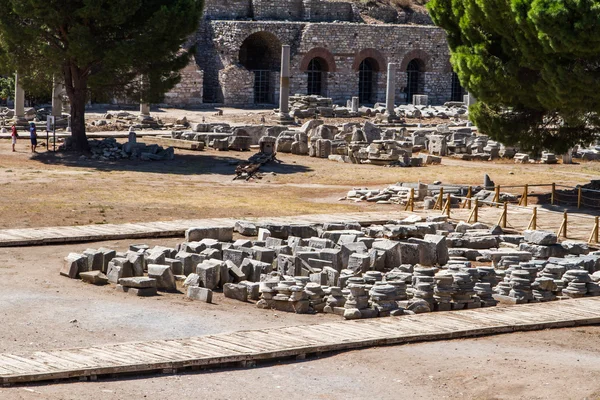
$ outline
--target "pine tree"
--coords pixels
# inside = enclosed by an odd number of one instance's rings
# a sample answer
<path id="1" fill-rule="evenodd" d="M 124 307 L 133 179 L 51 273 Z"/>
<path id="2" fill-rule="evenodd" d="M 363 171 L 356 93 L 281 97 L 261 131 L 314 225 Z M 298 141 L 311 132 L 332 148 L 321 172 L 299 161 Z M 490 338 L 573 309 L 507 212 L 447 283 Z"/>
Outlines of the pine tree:
<path id="1" fill-rule="evenodd" d="M 586 0 L 431 0 L 428 7 L 434 22 L 446 31 L 451 52 L 451 62 L 462 84 L 480 101 L 470 109 L 471 118 L 483 132 L 508 145 L 518 145 L 524 150 L 537 153 L 546 148 L 560 154 L 577 144 L 587 144 L 599 138 L 600 83 L 600 1 Z"/>
<path id="2" fill-rule="evenodd" d="M 158 102 L 164 94 L 180 80 L 179 72 L 194 55 L 192 51 L 181 51 L 182 46 L 196 30 L 201 18 L 203 0 L 0 0 L 0 60 L 19 71 L 21 76 L 44 74 L 48 76 L 56 75 L 64 79 L 66 92 L 71 104 L 71 122 L 73 143 L 77 150 L 86 151 L 88 146 L 85 128 L 85 106 L 89 92 L 106 93 L 124 92 L 128 95 L 143 98 L 145 102 Z"/>

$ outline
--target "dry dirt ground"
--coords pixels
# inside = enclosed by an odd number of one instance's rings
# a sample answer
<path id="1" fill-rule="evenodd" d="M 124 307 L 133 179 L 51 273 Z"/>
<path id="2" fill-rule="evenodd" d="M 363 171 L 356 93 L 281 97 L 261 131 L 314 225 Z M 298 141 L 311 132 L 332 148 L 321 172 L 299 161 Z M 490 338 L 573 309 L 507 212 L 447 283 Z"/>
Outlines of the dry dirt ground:
<path id="1" fill-rule="evenodd" d="M 444 159 L 444 165 L 413 169 L 340 164 L 324 160 L 281 154 L 282 164 L 266 168 L 264 178 L 255 182 L 234 182 L 232 161 L 247 158 L 251 153 L 177 151 L 176 159 L 169 162 L 135 162 L 101 163 L 82 161 L 73 155 L 47 153 L 44 148 L 34 157 L 27 151 L 27 140 L 21 139 L 14 154 L 7 140 L 0 142 L 0 228 L 148 221 L 188 218 L 267 216 L 382 209 L 389 207 L 338 201 L 351 187 L 382 187 L 398 181 L 414 181 L 480 184 L 486 171 L 499 184 L 547 183 L 582 184 L 600 175 L 600 163 L 561 166 L 472 163 Z M 284 363 L 243 370 L 223 370 L 167 376 L 150 375 L 123 380 L 0 388 L 0 399 L 113 399 L 136 398 L 161 399 L 252 399 L 256 398 L 313 399 L 396 399 L 445 398 L 600 399 L 600 353 L 598 349 L 600 327 L 581 328 L 512 334 L 477 339 L 427 343 L 347 352 L 301 362 Z M 187 301 L 181 293 L 148 298 L 135 298 L 107 287 L 94 287 L 58 276 L 63 257 L 69 252 L 104 246 L 125 250 L 131 241 L 113 242 L 40 247 L 0 249 L 0 352 L 24 352 L 129 341 L 174 338 L 247 329 L 318 323 L 338 318 L 328 315 L 296 315 L 262 310 L 215 295 L 215 305 Z M 175 245 L 177 239 L 145 240 L 149 244 Z"/>
<path id="2" fill-rule="evenodd" d="M 117 223 L 196 218 L 293 215 L 299 214 L 344 212 L 383 209 L 390 206 L 337 201 L 353 187 L 381 188 L 400 181 L 409 182 L 420 181 L 430 183 L 437 180 L 448 183 L 483 184 L 483 174 L 487 172 L 498 185 L 557 182 L 572 185 L 586 182 L 600 175 L 600 163 L 590 162 L 574 165 L 517 165 L 510 163 L 467 162 L 444 158 L 443 165 L 418 168 L 388 168 L 376 166 L 343 164 L 326 160 L 280 153 L 281 164 L 267 165 L 263 179 L 249 182 L 232 180 L 235 167 L 232 163 L 249 158 L 252 152 L 219 152 L 211 150 L 200 152 L 177 150 L 175 160 L 160 162 L 130 161 L 106 162 L 82 160 L 75 154 L 47 152 L 43 147 L 37 155 L 30 154 L 27 139 L 23 138 L 17 143 L 17 152 L 11 152 L 9 140 L 0 142 L 0 228 Z"/>

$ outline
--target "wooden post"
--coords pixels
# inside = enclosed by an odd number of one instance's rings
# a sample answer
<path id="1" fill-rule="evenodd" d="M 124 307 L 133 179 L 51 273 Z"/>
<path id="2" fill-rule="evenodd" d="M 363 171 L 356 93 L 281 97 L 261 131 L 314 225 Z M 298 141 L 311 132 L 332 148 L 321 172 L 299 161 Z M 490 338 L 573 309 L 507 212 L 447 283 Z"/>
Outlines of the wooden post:
<path id="1" fill-rule="evenodd" d="M 567 238 L 568 224 L 568 216 L 567 211 L 564 211 L 563 220 L 563 221 L 559 229 L 558 234 L 559 238 L 562 235 L 563 238 Z"/>
<path id="2" fill-rule="evenodd" d="M 411 188 L 409 198 L 407 201 L 406 208 L 405 206 L 405 211 L 407 211 L 410 209 L 411 212 L 414 212 L 414 198 L 415 192 L 414 188 Z"/>
<path id="3" fill-rule="evenodd" d="M 469 186 L 468 191 L 467 197 L 468 199 L 468 208 L 471 209 L 472 207 L 472 200 L 471 202 L 472 194 L 472 186 Z"/>
<path id="4" fill-rule="evenodd" d="M 600 217 L 596 216 L 595 219 L 595 224 L 592 232 L 588 241 L 589 244 L 594 243 L 598 244 L 599 243 L 600 223 Z"/>
<path id="5" fill-rule="evenodd" d="M 434 210 L 441 209 L 439 210 L 443 210 L 443 202 L 444 192 L 443 187 L 440 187 L 440 191 L 438 197 L 438 198 L 434 206 Z"/>
<path id="6" fill-rule="evenodd" d="M 577 206 L 579 210 L 581 208 L 582 200 L 582 188 L 583 187 L 579 186 L 578 191 L 578 199 Z"/>
<path id="7" fill-rule="evenodd" d="M 447 217 L 450 218 L 451 214 L 451 196 L 449 193 L 447 196 L 446 213 Z"/>
<path id="8" fill-rule="evenodd" d="M 478 207 L 479 209 L 478 199 L 475 199 L 475 205 L 468 219 L 467 223 L 476 222 L 474 223 L 478 222 Z"/>
<path id="9" fill-rule="evenodd" d="M 530 230 L 536 230 L 537 228 L 537 207 L 534 207 L 533 210 L 532 217 L 529 224 L 527 229 Z"/>
<path id="10" fill-rule="evenodd" d="M 524 202 L 524 206 L 527 207 L 528 205 L 528 184 L 525 184 L 524 191 L 524 198 L 523 196 Z"/>
<path id="11" fill-rule="evenodd" d="M 493 201 L 493 203 L 495 203 L 497 209 L 499 207 L 500 195 L 500 185 L 497 185 L 495 188 L 495 195 Z"/>
<path id="12" fill-rule="evenodd" d="M 552 187 L 551 200 L 551 205 L 554 205 L 555 203 L 555 196 L 556 184 L 554 183 L 552 183 Z"/>
<path id="13" fill-rule="evenodd" d="M 506 228 L 507 226 L 507 219 L 508 207 L 508 203 L 506 202 L 505 201 L 503 206 L 504 208 L 501 221 L 501 226 L 502 228 Z"/>

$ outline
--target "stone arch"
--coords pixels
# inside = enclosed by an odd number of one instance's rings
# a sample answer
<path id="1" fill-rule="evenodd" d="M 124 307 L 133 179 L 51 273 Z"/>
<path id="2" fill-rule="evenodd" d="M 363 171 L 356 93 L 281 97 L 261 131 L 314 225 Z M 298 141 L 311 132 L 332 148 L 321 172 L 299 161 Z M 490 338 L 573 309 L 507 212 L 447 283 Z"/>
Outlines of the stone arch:
<path id="1" fill-rule="evenodd" d="M 414 60 L 418 61 L 420 65 L 420 72 L 429 72 L 430 66 L 430 57 L 428 53 L 420 49 L 415 49 L 408 52 L 404 57 L 400 65 L 400 71 L 406 71 L 410 62 Z"/>
<path id="2" fill-rule="evenodd" d="M 337 70 L 335 60 L 333 56 L 330 51 L 324 48 L 313 48 L 304 55 L 300 64 L 300 72 L 306 72 L 311 61 L 316 58 L 322 60 L 324 67 L 325 72 L 336 72 Z"/>
<path id="3" fill-rule="evenodd" d="M 352 71 L 358 72 L 360 68 L 361 63 L 366 59 L 371 59 L 376 62 L 373 63 L 374 72 L 382 72 L 386 70 L 387 63 L 385 58 L 382 53 L 375 49 L 370 48 L 368 49 L 364 49 L 358 52 L 355 57 L 352 67 Z"/>
<path id="4" fill-rule="evenodd" d="M 239 61 L 242 66 L 249 70 L 260 70 L 277 71 L 280 69 L 281 57 L 281 50 L 282 44 L 278 37 L 274 34 L 266 31 L 259 31 L 250 35 L 245 39 L 240 47 L 239 54 Z"/>

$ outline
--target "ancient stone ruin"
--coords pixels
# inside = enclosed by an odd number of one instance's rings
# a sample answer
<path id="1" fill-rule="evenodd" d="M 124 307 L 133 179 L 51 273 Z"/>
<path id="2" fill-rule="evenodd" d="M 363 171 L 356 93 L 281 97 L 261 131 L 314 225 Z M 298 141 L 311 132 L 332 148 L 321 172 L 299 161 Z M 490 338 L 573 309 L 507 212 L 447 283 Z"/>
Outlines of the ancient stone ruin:
<path id="1" fill-rule="evenodd" d="M 138 296 L 153 296 L 160 292 L 183 292 L 192 300 L 211 302 L 215 291 L 222 292 L 225 297 L 245 302 L 253 302 L 258 307 L 298 313 L 333 313 L 348 319 L 380 317 L 496 306 L 500 302 L 508 304 L 548 301 L 600 294 L 600 252 L 591 253 L 586 243 L 567 241 L 559 244 L 554 233 L 542 231 L 527 231 L 522 234 L 506 234 L 497 226 L 449 222 L 445 216 L 422 217 L 414 215 L 403 220 L 389 221 L 383 225 L 362 226 L 357 223 L 327 223 L 319 225 L 287 225 L 238 221 L 234 227 L 201 227 L 187 229 L 185 241 L 174 247 L 131 245 L 125 253 L 103 248 L 68 254 L 60 274 L 94 284 L 113 284 L 118 290 Z"/>

